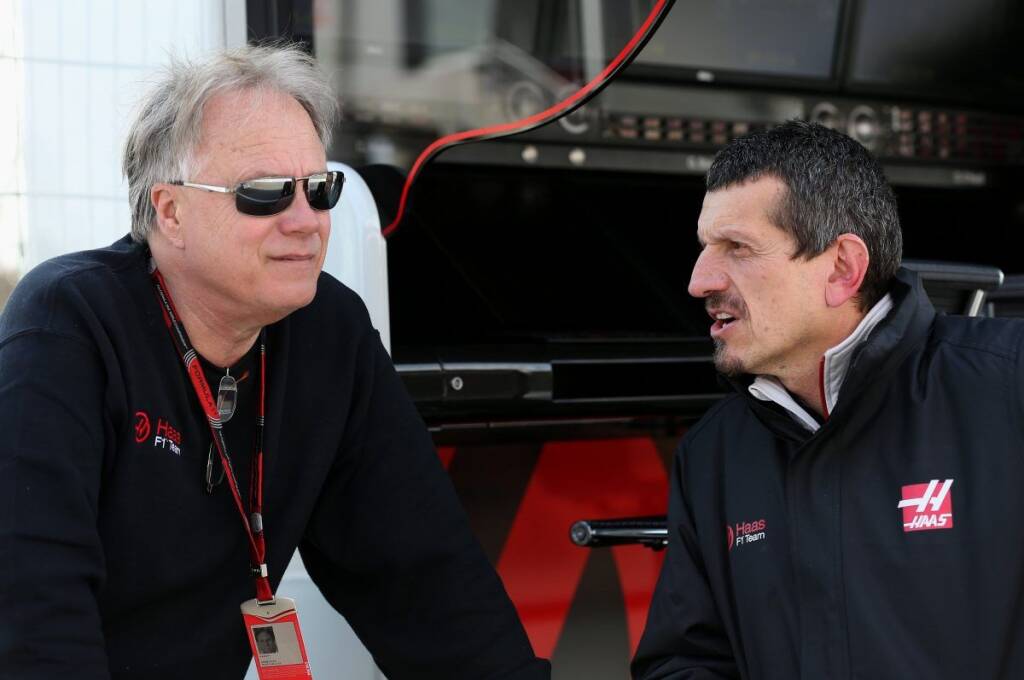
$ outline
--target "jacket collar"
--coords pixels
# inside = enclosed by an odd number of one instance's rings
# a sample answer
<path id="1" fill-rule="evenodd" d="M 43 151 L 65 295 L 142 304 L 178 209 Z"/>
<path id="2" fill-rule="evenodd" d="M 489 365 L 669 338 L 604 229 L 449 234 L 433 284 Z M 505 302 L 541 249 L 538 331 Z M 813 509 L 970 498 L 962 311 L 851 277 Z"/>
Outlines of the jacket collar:
<path id="1" fill-rule="evenodd" d="M 872 331 L 888 314 L 893 308 L 892 296 L 887 293 L 868 312 L 850 335 L 837 345 L 827 350 L 821 360 L 819 376 L 820 383 L 821 405 L 826 419 L 833 410 L 838 399 L 839 393 L 848 371 L 854 353 L 859 346 L 865 342 Z M 821 424 L 804 406 L 793 398 L 779 379 L 773 376 L 760 375 L 755 377 L 751 385 L 747 388 L 751 395 L 762 401 L 771 401 L 783 407 L 790 415 L 811 432 L 817 431 Z"/>
<path id="2" fill-rule="evenodd" d="M 884 382 L 881 378 L 892 371 L 926 338 L 935 316 L 935 311 L 916 273 L 902 267 L 893 278 L 887 297 L 892 305 L 876 305 L 849 337 L 826 354 L 825 369 L 834 374 L 826 377 L 825 401 L 829 407 L 830 419 L 834 419 L 837 411 L 842 411 L 871 385 Z M 794 435 L 792 425 L 799 423 L 800 438 L 805 438 L 818 429 L 820 423 L 774 379 L 761 376 L 745 375 L 729 381 L 734 389 L 746 397 L 751 408 L 768 428 Z"/>

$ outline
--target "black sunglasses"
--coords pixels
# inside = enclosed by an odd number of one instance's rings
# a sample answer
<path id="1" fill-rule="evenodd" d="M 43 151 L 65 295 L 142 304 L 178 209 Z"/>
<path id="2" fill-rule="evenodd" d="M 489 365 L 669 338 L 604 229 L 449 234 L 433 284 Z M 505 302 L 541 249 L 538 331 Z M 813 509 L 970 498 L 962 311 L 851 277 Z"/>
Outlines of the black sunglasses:
<path id="1" fill-rule="evenodd" d="M 174 185 L 200 189 L 205 191 L 235 195 L 236 209 L 241 213 L 254 216 L 267 216 L 279 213 L 288 208 L 294 197 L 297 183 L 304 182 L 306 197 L 311 208 L 318 210 L 330 210 L 335 206 L 340 198 L 345 179 L 344 173 L 337 171 L 328 171 L 303 177 L 265 177 L 244 181 L 233 187 L 225 187 L 182 181 L 170 182 Z"/>

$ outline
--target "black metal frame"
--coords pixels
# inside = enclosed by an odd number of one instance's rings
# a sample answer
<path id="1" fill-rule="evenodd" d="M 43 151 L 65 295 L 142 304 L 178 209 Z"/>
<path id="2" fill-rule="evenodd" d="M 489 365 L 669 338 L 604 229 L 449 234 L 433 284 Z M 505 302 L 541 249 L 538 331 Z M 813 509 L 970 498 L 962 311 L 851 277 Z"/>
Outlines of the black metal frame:
<path id="1" fill-rule="evenodd" d="M 247 40 L 252 43 L 283 40 L 302 43 L 308 52 L 313 53 L 313 29 L 312 25 L 313 5 L 312 0 L 246 0 Z"/>

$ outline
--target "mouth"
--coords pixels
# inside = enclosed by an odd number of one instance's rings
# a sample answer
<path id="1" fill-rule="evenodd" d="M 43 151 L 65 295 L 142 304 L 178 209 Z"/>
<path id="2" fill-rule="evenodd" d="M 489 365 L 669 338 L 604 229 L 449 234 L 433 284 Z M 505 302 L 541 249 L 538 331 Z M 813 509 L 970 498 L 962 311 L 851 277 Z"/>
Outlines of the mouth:
<path id="1" fill-rule="evenodd" d="M 741 319 L 733 313 L 728 311 L 718 310 L 709 310 L 709 314 L 714 322 L 709 330 L 712 337 L 717 338 L 726 332 Z"/>
<path id="2" fill-rule="evenodd" d="M 278 262 L 286 262 L 305 263 L 315 261 L 317 256 L 316 254 L 287 254 L 289 255 L 273 256 L 268 259 Z"/>

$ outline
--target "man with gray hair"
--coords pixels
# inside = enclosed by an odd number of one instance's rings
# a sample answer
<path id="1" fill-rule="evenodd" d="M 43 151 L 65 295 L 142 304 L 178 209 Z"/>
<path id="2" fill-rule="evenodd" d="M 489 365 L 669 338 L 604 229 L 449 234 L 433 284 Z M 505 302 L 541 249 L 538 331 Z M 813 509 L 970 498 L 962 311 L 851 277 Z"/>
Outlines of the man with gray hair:
<path id="1" fill-rule="evenodd" d="M 633 667 L 634 676 L 646 680 L 906 679 L 1010 679 L 1024 677 L 1024 533 L 1018 518 L 1024 516 L 1024 356 L 1024 325 L 1017 320 L 937 316 L 916 275 L 900 267 L 902 244 L 896 201 L 879 165 L 858 142 L 819 125 L 793 121 L 737 140 L 720 152 L 707 173 L 707 191 L 696 229 L 702 249 L 692 271 L 688 292 L 706 302 L 717 367 L 735 389 L 687 432 L 677 452 L 670 483 L 667 553 Z"/>
<path id="2" fill-rule="evenodd" d="M 534 656 L 514 608 L 472 533 L 425 430 L 357 296 L 321 270 L 330 229 L 329 211 L 341 196 L 344 176 L 326 169 L 325 150 L 337 109 L 334 96 L 310 57 L 294 47 L 248 47 L 195 63 L 173 63 L 141 107 L 124 150 L 124 170 L 130 186 L 132 234 L 107 248 L 59 257 L 37 267 L 17 286 L 0 320 L 0 556 L 0 676 L 16 678 L 241 678 L 249 664 L 258 622 L 288 627 L 286 600 L 275 592 L 295 548 L 327 600 L 346 617 L 388 678 L 547 678 L 550 666 Z M 166 645 L 186 626 L 194 644 Z"/>

